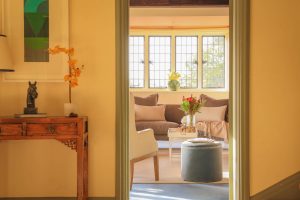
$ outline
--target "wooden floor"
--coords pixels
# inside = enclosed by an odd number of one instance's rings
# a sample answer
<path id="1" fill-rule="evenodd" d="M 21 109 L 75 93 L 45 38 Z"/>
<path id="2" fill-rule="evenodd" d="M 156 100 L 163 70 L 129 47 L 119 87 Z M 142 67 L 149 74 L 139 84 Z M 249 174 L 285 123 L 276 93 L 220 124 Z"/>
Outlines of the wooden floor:
<path id="1" fill-rule="evenodd" d="M 135 164 L 134 180 L 133 183 L 189 183 L 182 180 L 181 177 L 181 168 L 180 149 L 173 149 L 173 154 L 172 159 L 169 158 L 168 149 L 159 149 L 159 161 L 160 181 L 156 182 L 154 180 L 154 176 L 153 159 L 151 158 L 141 161 Z M 228 150 L 223 150 L 223 180 L 217 183 L 228 183 L 228 177 L 229 179 L 228 172 L 229 167 L 228 164 Z"/>

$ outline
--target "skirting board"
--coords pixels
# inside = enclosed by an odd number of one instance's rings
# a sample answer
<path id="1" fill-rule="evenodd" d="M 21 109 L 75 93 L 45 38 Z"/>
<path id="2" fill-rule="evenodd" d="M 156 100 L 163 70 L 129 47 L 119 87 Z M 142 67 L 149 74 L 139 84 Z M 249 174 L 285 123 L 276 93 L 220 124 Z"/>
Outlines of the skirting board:
<path id="1" fill-rule="evenodd" d="M 300 198 L 300 171 L 295 174 L 290 176 L 283 180 L 279 182 L 259 193 L 251 197 L 251 200 L 299 200 Z"/>
<path id="2" fill-rule="evenodd" d="M 23 197 L 13 198 L 1 198 L 0 196 L 0 200 L 75 200 L 78 198 L 74 197 L 27 197 L 21 198 Z M 87 199 L 92 200 L 115 200 L 115 197 L 90 197 Z"/>

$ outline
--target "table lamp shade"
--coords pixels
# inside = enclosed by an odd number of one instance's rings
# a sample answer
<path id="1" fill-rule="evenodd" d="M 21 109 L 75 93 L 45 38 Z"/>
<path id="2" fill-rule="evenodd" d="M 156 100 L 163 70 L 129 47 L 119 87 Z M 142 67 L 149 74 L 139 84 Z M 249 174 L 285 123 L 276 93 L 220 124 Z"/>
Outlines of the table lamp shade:
<path id="1" fill-rule="evenodd" d="M 10 72 L 14 71 L 12 67 L 13 65 L 10 53 L 6 36 L 0 34 L 0 72 Z"/>

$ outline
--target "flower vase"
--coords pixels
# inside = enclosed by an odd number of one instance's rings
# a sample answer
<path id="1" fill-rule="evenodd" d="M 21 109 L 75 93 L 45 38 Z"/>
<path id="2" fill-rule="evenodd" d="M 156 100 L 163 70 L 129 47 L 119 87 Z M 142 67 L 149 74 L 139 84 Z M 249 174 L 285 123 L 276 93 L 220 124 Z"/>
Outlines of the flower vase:
<path id="1" fill-rule="evenodd" d="M 194 132 L 195 130 L 196 123 L 195 114 L 190 114 L 186 116 L 186 123 L 188 131 L 189 132 Z"/>
<path id="2" fill-rule="evenodd" d="M 71 103 L 65 103 L 64 106 L 64 116 L 69 117 L 77 113 L 77 106 L 75 104 Z"/>
<path id="3" fill-rule="evenodd" d="M 172 91 L 177 91 L 180 87 L 180 82 L 176 80 L 170 80 L 168 83 L 168 88 Z"/>

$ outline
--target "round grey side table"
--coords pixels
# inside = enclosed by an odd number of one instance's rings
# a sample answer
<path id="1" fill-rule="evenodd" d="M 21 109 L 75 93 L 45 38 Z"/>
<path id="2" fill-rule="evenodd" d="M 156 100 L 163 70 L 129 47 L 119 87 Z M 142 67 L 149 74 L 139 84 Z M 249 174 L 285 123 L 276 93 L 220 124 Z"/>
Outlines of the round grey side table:
<path id="1" fill-rule="evenodd" d="M 217 142 L 205 143 L 195 143 L 187 141 L 182 143 L 181 150 L 181 175 L 183 180 L 193 182 L 214 182 L 222 180 L 222 147 L 221 143 Z"/>

